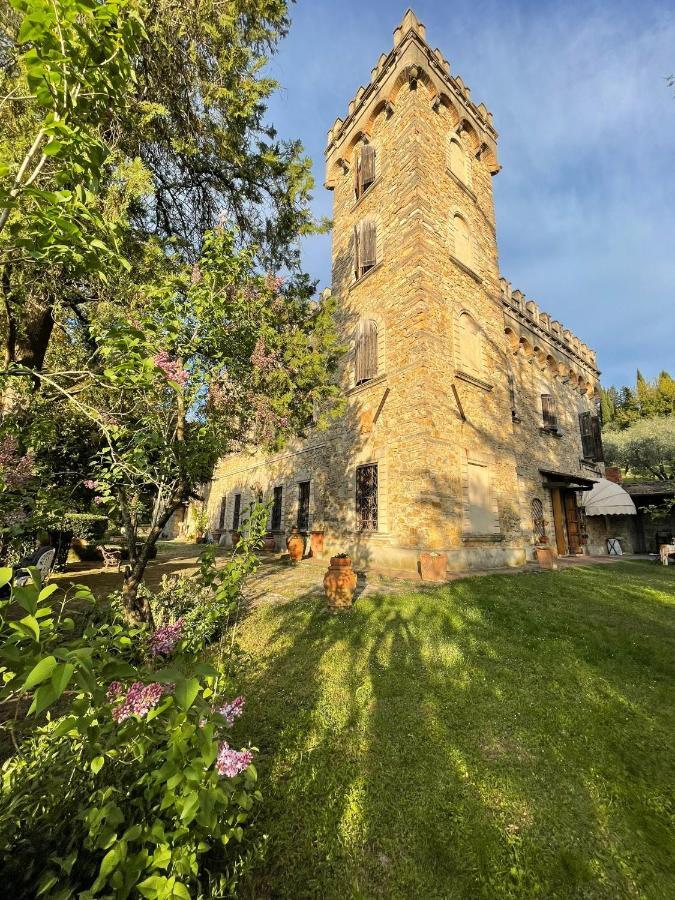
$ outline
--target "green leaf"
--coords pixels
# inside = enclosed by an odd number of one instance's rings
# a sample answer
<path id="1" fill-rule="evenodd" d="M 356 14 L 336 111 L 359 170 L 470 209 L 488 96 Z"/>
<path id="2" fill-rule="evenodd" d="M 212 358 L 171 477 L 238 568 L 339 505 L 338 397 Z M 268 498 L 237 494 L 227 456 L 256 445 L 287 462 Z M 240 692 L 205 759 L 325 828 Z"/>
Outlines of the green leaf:
<path id="1" fill-rule="evenodd" d="M 60 151 L 63 145 L 60 141 L 56 140 L 52 140 L 43 147 L 43 152 L 46 156 L 50 156 L 55 155 Z"/>
<path id="2" fill-rule="evenodd" d="M 43 588 L 40 592 L 38 596 L 38 601 L 41 602 L 43 601 L 53 594 L 58 588 L 58 584 L 52 584 Z"/>
<path id="3" fill-rule="evenodd" d="M 56 698 L 53 688 L 51 684 L 41 685 L 36 691 L 31 705 L 28 711 L 28 715 L 37 715 L 54 702 Z"/>
<path id="4" fill-rule="evenodd" d="M 198 679 L 193 678 L 182 679 L 176 683 L 175 695 L 176 701 L 181 708 L 185 710 L 189 709 L 196 698 L 200 687 Z"/>
<path id="5" fill-rule="evenodd" d="M 195 791 L 188 794 L 181 813 L 181 822 L 189 823 L 195 816 L 199 806 L 199 794 Z"/>
<path id="6" fill-rule="evenodd" d="M 91 769 L 94 774 L 98 774 L 105 762 L 104 756 L 99 755 L 92 760 L 90 764 Z"/>
<path id="7" fill-rule="evenodd" d="M 168 880 L 165 876 L 153 875 L 136 885 L 137 889 L 141 895 L 149 900 L 156 900 L 157 897 L 164 896 L 164 888 L 166 887 Z"/>
<path id="8" fill-rule="evenodd" d="M 0 587 L 5 585 L 11 581 L 13 573 L 13 569 L 10 567 L 2 567 L 0 570 Z"/>
<path id="9" fill-rule="evenodd" d="M 51 678 L 51 683 L 55 693 L 56 698 L 60 697 L 66 688 L 70 681 L 74 671 L 74 666 L 69 663 L 60 663 L 55 669 Z"/>
<path id="10" fill-rule="evenodd" d="M 27 677 L 23 685 L 23 690 L 30 690 L 37 685 L 42 683 L 50 677 L 56 666 L 57 662 L 54 656 L 49 656 L 40 660 L 33 668 Z"/>
<path id="11" fill-rule="evenodd" d="M 190 900 L 191 896 L 188 889 L 184 883 L 176 881 L 174 884 L 173 889 L 171 896 L 173 897 L 180 898 L 180 900 Z"/>
<path id="12" fill-rule="evenodd" d="M 23 629 L 27 635 L 32 635 L 36 641 L 39 641 L 40 635 L 40 627 L 39 623 L 35 617 L 31 615 L 29 615 L 20 620 L 19 625 L 23 626 Z"/>

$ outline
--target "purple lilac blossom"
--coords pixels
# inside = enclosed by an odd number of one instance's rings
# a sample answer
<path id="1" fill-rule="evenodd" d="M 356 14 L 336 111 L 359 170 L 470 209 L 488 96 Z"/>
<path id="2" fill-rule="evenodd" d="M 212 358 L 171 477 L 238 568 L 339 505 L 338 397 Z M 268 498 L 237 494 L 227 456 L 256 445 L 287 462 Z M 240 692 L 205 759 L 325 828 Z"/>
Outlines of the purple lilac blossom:
<path id="1" fill-rule="evenodd" d="M 172 653 L 176 645 L 181 639 L 184 626 L 184 620 L 181 616 L 173 625 L 170 624 L 159 627 L 150 638 L 150 653 L 154 656 L 167 656 Z"/>
<path id="2" fill-rule="evenodd" d="M 169 693 L 173 690 L 174 686 L 157 683 L 153 683 L 146 685 L 141 682 L 133 682 L 121 704 L 115 707 L 112 714 L 115 721 L 119 723 L 127 719 L 132 715 L 144 716 L 159 703 L 164 694 Z"/>
<path id="3" fill-rule="evenodd" d="M 87 479 L 82 482 L 84 487 L 90 490 L 96 490 L 98 487 L 98 482 L 92 479 Z"/>
<path id="4" fill-rule="evenodd" d="M 182 386 L 188 381 L 188 373 L 177 361 L 173 360 L 167 352 L 162 350 L 153 357 L 153 361 L 156 367 L 160 369 L 169 380 L 177 383 Z"/>
<path id="5" fill-rule="evenodd" d="M 242 696 L 238 696 L 237 698 L 219 708 L 218 711 L 225 719 L 228 725 L 233 725 L 234 721 L 242 715 L 245 703 L 245 698 Z"/>
<path id="6" fill-rule="evenodd" d="M 232 749 L 226 741 L 221 741 L 218 751 L 215 767 L 219 775 L 223 775 L 232 778 L 244 771 L 251 764 L 254 755 L 248 750 L 237 751 Z"/>

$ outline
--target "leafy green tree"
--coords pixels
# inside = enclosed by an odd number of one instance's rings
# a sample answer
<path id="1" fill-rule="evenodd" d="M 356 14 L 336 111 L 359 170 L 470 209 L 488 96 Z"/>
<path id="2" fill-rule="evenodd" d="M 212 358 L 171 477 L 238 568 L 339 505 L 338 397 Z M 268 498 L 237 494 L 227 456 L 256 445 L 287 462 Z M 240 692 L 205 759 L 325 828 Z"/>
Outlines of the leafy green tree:
<path id="1" fill-rule="evenodd" d="M 675 416 L 675 381 L 664 369 L 653 382 L 648 381 L 638 369 L 636 376 L 635 389 L 625 386 L 618 390 L 614 387 L 601 390 L 601 406 L 603 418 L 603 427 L 607 430 L 612 430 L 628 428 L 640 419 L 658 416 Z"/>
<path id="2" fill-rule="evenodd" d="M 603 438 L 607 462 L 620 466 L 630 474 L 643 477 L 665 480 L 675 478 L 675 417 L 656 417 L 649 419 L 641 419 L 626 429 L 607 433 Z"/>

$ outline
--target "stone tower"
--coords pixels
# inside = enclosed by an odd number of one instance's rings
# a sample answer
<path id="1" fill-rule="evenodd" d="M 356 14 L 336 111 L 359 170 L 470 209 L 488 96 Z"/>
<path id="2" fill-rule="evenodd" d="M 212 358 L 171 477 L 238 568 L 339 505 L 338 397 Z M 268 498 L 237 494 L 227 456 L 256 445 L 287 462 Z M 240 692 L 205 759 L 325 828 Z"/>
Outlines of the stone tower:
<path id="1" fill-rule="evenodd" d="M 273 504 L 269 527 L 280 551 L 292 526 L 306 534 L 315 557 L 346 550 L 360 567 L 415 571 L 422 552 L 442 551 L 450 571 L 520 564 L 533 555 L 535 543 L 554 538 L 558 553 L 583 552 L 585 527 L 578 499 L 601 475 L 602 451 L 595 405 L 599 376 L 593 351 L 499 275 L 492 181 L 499 168 L 493 119 L 484 104 L 475 105 L 461 77 L 452 75 L 447 60 L 426 42 L 424 27 L 409 9 L 394 32 L 394 48 L 380 57 L 367 87 L 361 87 L 329 132 L 326 153 L 326 186 L 334 192 L 333 293 L 338 300 L 339 324 L 347 350 L 338 376 L 347 408 L 327 431 L 314 430 L 273 457 L 258 447 L 221 459 L 209 490 L 208 507 L 213 535 L 227 543 L 240 525 L 240 511 L 261 495 Z"/>
<path id="2" fill-rule="evenodd" d="M 356 345 L 363 322 L 376 321 L 379 363 L 376 376 L 360 385 L 345 379 L 351 402 L 360 406 L 361 435 L 358 458 L 378 461 L 380 517 L 392 565 L 402 566 L 422 548 L 446 550 L 458 569 L 471 564 L 473 555 L 506 563 L 513 557 L 508 544 L 519 515 L 505 497 L 517 498 L 515 461 L 509 445 L 511 422 L 507 378 L 495 378 L 495 371 L 503 371 L 503 332 L 491 177 L 499 171 L 492 117 L 483 104 L 476 106 L 461 78 L 453 75 L 441 52 L 427 45 L 424 27 L 409 9 L 394 34 L 394 48 L 380 57 L 367 87 L 358 90 L 344 119 L 337 118 L 328 136 L 326 185 L 334 191 L 333 291 L 347 320 L 353 323 L 352 343 Z M 474 491 L 489 491 L 492 514 L 483 516 L 480 533 L 466 528 Z M 357 268 L 365 245 L 368 267 Z"/>

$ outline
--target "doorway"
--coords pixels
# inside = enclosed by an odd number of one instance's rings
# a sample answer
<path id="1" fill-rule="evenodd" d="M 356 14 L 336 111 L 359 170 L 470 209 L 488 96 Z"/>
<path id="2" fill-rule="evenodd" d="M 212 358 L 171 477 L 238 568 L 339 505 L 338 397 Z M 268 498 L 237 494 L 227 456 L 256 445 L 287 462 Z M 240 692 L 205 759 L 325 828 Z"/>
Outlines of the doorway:
<path id="1" fill-rule="evenodd" d="M 557 552 L 559 556 L 580 554 L 583 550 L 582 531 L 580 521 L 580 512 L 578 504 L 576 491 L 564 488 L 551 488 L 551 497 L 554 520 L 554 526 Z"/>

